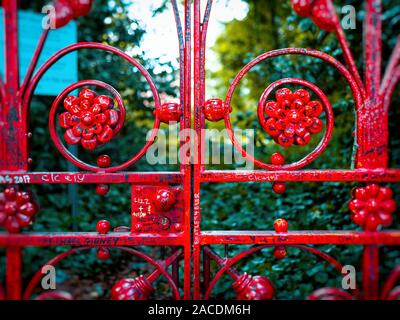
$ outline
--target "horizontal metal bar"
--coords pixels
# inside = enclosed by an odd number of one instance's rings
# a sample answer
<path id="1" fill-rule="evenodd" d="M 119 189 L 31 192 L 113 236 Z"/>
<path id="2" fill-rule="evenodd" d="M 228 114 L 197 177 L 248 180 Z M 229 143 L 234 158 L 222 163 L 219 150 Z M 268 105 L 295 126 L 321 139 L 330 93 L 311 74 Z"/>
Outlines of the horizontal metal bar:
<path id="1" fill-rule="evenodd" d="M 94 184 L 101 183 L 116 184 L 120 183 L 139 184 L 180 184 L 182 180 L 182 174 L 178 172 L 132 172 L 110 173 L 64 172 L 29 172 L 27 173 L 23 172 L 19 173 L 11 172 L 0 172 L 0 185 L 3 184 Z"/>
<path id="2" fill-rule="evenodd" d="M 299 182 L 352 182 L 357 181 L 380 182 L 400 182 L 400 169 L 373 169 L 369 170 L 363 169 L 358 169 L 356 170 L 308 170 L 290 171 L 286 170 L 278 171 L 256 171 L 250 170 L 246 171 L 240 170 L 233 170 L 217 171 L 211 170 L 203 172 L 201 176 L 201 182 L 274 182 L 278 181 L 282 182 L 286 181 Z"/>
<path id="3" fill-rule="evenodd" d="M 233 244 L 274 244 L 282 245 L 305 244 L 315 244 L 360 245 L 400 245 L 400 231 L 367 232 L 347 231 L 296 231 L 285 233 L 277 233 L 273 231 L 205 231 L 200 234 L 200 245 Z"/>
<path id="4" fill-rule="evenodd" d="M 91 233 L 78 232 L 76 233 L 36 233 L 16 234 L 0 233 L 0 247 L 18 246 L 22 247 L 35 246 L 49 247 L 54 246 L 89 246 L 98 247 L 135 246 L 178 246 L 183 245 L 184 241 L 182 234 L 170 233 L 166 234 L 154 233 L 139 234 L 123 233 L 109 233 L 105 235 L 101 235 L 95 232 Z"/>

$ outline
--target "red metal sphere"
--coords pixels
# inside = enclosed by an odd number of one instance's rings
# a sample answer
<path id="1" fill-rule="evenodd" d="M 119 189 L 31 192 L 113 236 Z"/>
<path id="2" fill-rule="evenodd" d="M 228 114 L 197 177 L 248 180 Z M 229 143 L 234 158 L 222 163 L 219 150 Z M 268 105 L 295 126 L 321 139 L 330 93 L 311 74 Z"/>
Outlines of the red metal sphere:
<path id="1" fill-rule="evenodd" d="M 108 193 L 110 189 L 109 185 L 105 184 L 99 184 L 97 185 L 96 186 L 96 193 L 101 196 L 106 196 Z"/>
<path id="2" fill-rule="evenodd" d="M 276 259 L 280 260 L 286 257 L 287 255 L 287 251 L 285 247 L 283 246 L 277 246 L 274 248 L 273 255 L 274 255 Z"/>
<path id="3" fill-rule="evenodd" d="M 134 226 L 134 230 L 138 232 L 142 230 L 143 226 L 141 223 L 136 223 Z"/>
<path id="4" fill-rule="evenodd" d="M 112 161 L 110 156 L 108 155 L 100 155 L 97 159 L 97 163 L 98 167 L 103 168 L 111 167 L 110 166 Z"/>
<path id="5" fill-rule="evenodd" d="M 112 300 L 148 300 L 150 296 L 154 291 L 154 290 L 150 282 L 142 275 L 134 279 L 129 278 L 120 280 L 113 286 L 111 296 Z"/>
<path id="6" fill-rule="evenodd" d="M 101 234 L 106 234 L 110 231 L 111 227 L 110 222 L 106 220 L 101 220 L 97 222 L 96 227 L 97 232 Z"/>
<path id="7" fill-rule="evenodd" d="M 320 28 L 328 32 L 331 32 L 335 30 L 337 21 L 336 14 L 331 6 L 329 2 L 331 0 L 291 0 L 292 6 L 294 10 L 299 16 L 306 17 L 310 17 L 315 24 Z"/>
<path id="8" fill-rule="evenodd" d="M 393 193 L 391 189 L 387 187 L 381 187 L 376 184 L 370 184 L 365 187 L 357 188 L 353 190 L 353 198 L 349 203 L 348 207 L 352 213 L 351 218 L 353 222 L 367 230 L 373 231 L 376 230 L 379 225 L 388 226 L 392 223 L 392 216 L 396 208 L 396 202 L 392 199 Z"/>
<path id="9" fill-rule="evenodd" d="M 88 15 L 91 9 L 93 2 L 93 0 L 72 0 L 71 3 L 71 7 L 72 7 L 74 11 L 74 15 L 77 17 L 78 16 L 84 16 Z"/>
<path id="10" fill-rule="evenodd" d="M 35 201 L 31 193 L 20 191 L 15 187 L 7 187 L 4 191 L 0 193 L 0 227 L 5 227 L 9 233 L 16 233 L 20 232 L 22 228 L 30 225 L 33 221 L 35 216 L 38 211 L 38 206 Z"/>
<path id="11" fill-rule="evenodd" d="M 312 3 L 313 5 L 314 0 L 291 0 L 292 6 L 294 10 L 299 16 L 306 17 L 311 15 Z"/>
<path id="12" fill-rule="evenodd" d="M 277 183 L 273 183 L 272 187 L 273 191 L 277 194 L 281 194 L 285 193 L 287 188 L 286 189 L 286 185 L 285 183 L 275 182 Z"/>
<path id="13" fill-rule="evenodd" d="M 55 15 L 55 26 L 56 28 L 60 28 L 64 26 L 70 22 L 74 17 L 74 11 L 71 6 L 68 0 L 56 0 L 54 1 Z"/>
<path id="14" fill-rule="evenodd" d="M 237 300 L 272 300 L 274 296 L 275 290 L 271 282 L 267 277 L 263 276 L 257 276 L 253 277 L 245 272 L 232 286 L 237 293 Z"/>
<path id="15" fill-rule="evenodd" d="M 91 150 L 110 141 L 113 137 L 117 126 L 121 118 L 119 111 L 113 109 L 114 106 L 112 98 L 103 95 L 97 96 L 95 92 L 89 89 L 85 88 L 80 91 L 78 97 L 70 96 L 64 99 L 64 108 L 67 110 L 59 116 L 59 123 L 62 128 L 66 129 L 64 136 L 65 141 L 69 144 L 81 144 L 83 148 Z"/>
<path id="16" fill-rule="evenodd" d="M 225 116 L 226 115 L 232 111 L 230 107 L 226 106 L 224 101 L 220 99 L 214 98 L 210 99 L 205 102 L 202 108 L 203 113 L 206 119 L 210 121 L 215 122 L 222 120 Z"/>
<path id="17" fill-rule="evenodd" d="M 154 205 L 158 211 L 164 211 L 162 212 L 168 211 L 173 207 L 176 202 L 176 197 L 175 192 L 170 189 L 161 189 L 157 191 L 154 201 Z"/>
<path id="18" fill-rule="evenodd" d="M 328 32 L 331 32 L 335 30 L 336 26 L 336 15 L 334 11 L 330 10 L 330 6 L 329 1 L 331 0 L 315 0 L 312 7 L 311 13 L 311 17 L 314 23 L 320 28 Z"/>
<path id="19" fill-rule="evenodd" d="M 5 199 L 5 200 L 10 201 L 14 201 L 16 199 L 17 193 L 17 189 L 14 187 L 7 187 L 3 192 Z"/>
<path id="20" fill-rule="evenodd" d="M 83 16 L 87 15 L 90 11 L 94 0 L 54 0 L 55 16 L 55 27 L 60 28 L 64 26 L 70 22 L 74 18 L 79 16 Z"/>
<path id="21" fill-rule="evenodd" d="M 109 259 L 111 255 L 110 256 L 110 252 L 108 248 L 100 247 L 102 248 L 99 248 L 97 252 L 97 256 L 99 259 L 104 261 Z"/>
<path id="22" fill-rule="evenodd" d="M 271 162 L 271 164 L 276 165 L 283 165 L 285 162 L 285 158 L 281 153 L 277 152 L 273 154 L 272 155 L 270 160 Z"/>
<path id="23" fill-rule="evenodd" d="M 181 232 L 183 229 L 183 227 L 181 223 L 175 223 L 173 227 L 176 232 Z"/>
<path id="24" fill-rule="evenodd" d="M 294 92 L 287 88 L 282 88 L 276 91 L 276 101 L 267 101 L 264 110 L 265 119 L 261 123 L 265 131 L 273 138 L 275 142 L 285 147 L 289 147 L 294 144 L 302 146 L 309 143 L 311 139 L 311 134 L 319 133 L 323 128 L 322 121 L 318 118 L 321 114 L 323 110 L 322 104 L 318 101 L 310 101 L 310 95 L 308 91 L 304 89 L 299 89 Z"/>
<path id="25" fill-rule="evenodd" d="M 176 103 L 165 103 L 156 107 L 153 114 L 159 118 L 161 122 L 168 124 L 171 122 L 179 122 L 182 115 L 182 112 L 180 104 Z"/>
<path id="26" fill-rule="evenodd" d="M 288 224 L 287 220 L 281 218 L 276 220 L 275 219 L 274 226 L 274 230 L 277 232 L 287 232 L 288 230 Z"/>

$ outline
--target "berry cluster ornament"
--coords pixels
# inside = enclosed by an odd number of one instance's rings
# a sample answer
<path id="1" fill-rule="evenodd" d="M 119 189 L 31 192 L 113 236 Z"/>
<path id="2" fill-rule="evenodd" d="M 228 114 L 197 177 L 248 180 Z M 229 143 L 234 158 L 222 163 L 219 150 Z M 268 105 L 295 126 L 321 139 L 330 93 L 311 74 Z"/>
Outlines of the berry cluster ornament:
<path id="1" fill-rule="evenodd" d="M 54 23 L 56 28 L 61 28 L 67 24 L 76 17 L 88 15 L 91 9 L 94 0 L 54 0 L 55 15 L 55 19 Z"/>
<path id="2" fill-rule="evenodd" d="M 302 146 L 306 145 L 310 142 L 312 134 L 318 133 L 323 129 L 323 124 L 319 117 L 323 111 L 323 107 L 321 103 L 315 100 L 311 101 L 309 92 L 304 89 L 299 89 L 294 92 L 287 88 L 282 88 L 276 91 L 276 101 L 268 101 L 264 107 L 264 121 L 261 123 L 266 132 L 273 137 L 274 141 L 284 147 L 288 147 L 294 144 Z"/>
<path id="3" fill-rule="evenodd" d="M 331 0 L 291 0 L 293 8 L 298 15 L 303 17 L 307 17 L 311 18 L 314 23 L 320 28 L 328 32 L 333 32 L 338 24 L 338 19 L 334 10 Z"/>
<path id="4" fill-rule="evenodd" d="M 5 227 L 9 233 L 16 233 L 20 232 L 23 227 L 26 227 L 32 223 L 36 214 L 38 211 L 38 206 L 30 192 L 23 191 L 19 191 L 16 187 L 10 186 L 0 193 L 0 226 Z"/>
<path id="5" fill-rule="evenodd" d="M 272 300 L 275 294 L 275 290 L 271 281 L 267 277 L 263 276 L 252 276 L 246 273 L 244 273 L 236 280 L 232 286 L 237 294 L 237 300 Z"/>
<path id="6" fill-rule="evenodd" d="M 157 106 L 153 113 L 159 118 L 161 122 L 168 124 L 172 122 L 179 122 L 182 115 L 182 112 L 180 104 L 176 103 L 164 103 L 163 105 Z"/>
<path id="7" fill-rule="evenodd" d="M 223 100 L 215 98 L 206 101 L 203 106 L 202 109 L 204 115 L 207 120 L 214 122 L 220 121 L 220 120 L 224 119 L 225 115 L 229 114 L 232 110 L 231 107 L 227 106 Z"/>
<path id="8" fill-rule="evenodd" d="M 379 225 L 385 226 L 389 226 L 392 222 L 393 217 L 392 216 L 396 208 L 396 204 L 392 197 L 394 192 L 388 187 L 383 187 L 376 184 L 370 184 L 365 187 L 361 187 L 353 189 L 353 198 L 349 203 L 349 208 L 352 212 L 351 217 L 353 222 L 361 226 L 366 230 L 372 231 L 376 230 Z"/>
<path id="9" fill-rule="evenodd" d="M 112 300 L 148 300 L 150 296 L 154 291 L 154 289 L 148 279 L 142 275 L 138 277 L 133 279 L 131 278 L 121 279 L 113 286 L 111 296 Z"/>
<path id="10" fill-rule="evenodd" d="M 114 109 L 114 102 L 112 98 L 104 95 L 98 95 L 92 90 L 86 88 L 81 90 L 78 96 L 68 96 L 64 101 L 64 107 L 66 111 L 59 116 L 59 123 L 61 127 L 67 129 L 64 135 L 65 141 L 69 144 L 76 144 L 80 143 L 82 147 L 89 150 L 93 150 L 97 147 L 110 141 L 116 133 L 115 131 L 120 119 L 120 115 L 119 111 Z"/>

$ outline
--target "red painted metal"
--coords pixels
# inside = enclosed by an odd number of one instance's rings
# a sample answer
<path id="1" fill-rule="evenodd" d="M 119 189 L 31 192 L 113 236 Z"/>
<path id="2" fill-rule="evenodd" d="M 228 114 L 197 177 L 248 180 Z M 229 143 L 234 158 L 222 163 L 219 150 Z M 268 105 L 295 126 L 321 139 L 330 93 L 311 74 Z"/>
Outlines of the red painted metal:
<path id="1" fill-rule="evenodd" d="M 2 0 L 5 13 L 6 55 L 6 78 L 0 80 L 0 182 L 6 191 L 0 194 L 0 225 L 5 225 L 9 232 L 0 233 L 0 246 L 6 249 L 6 268 L 5 293 L 0 284 L 0 299 L 30 299 L 42 276 L 40 269 L 35 273 L 26 287 L 21 284 L 23 247 L 72 247 L 67 251 L 53 258 L 46 264 L 53 265 L 74 254 L 83 254 L 93 248 L 100 260 L 113 259 L 113 249 L 123 251 L 147 262 L 155 270 L 147 276 L 142 275 L 134 279 L 121 279 L 114 286 L 112 298 L 125 300 L 150 299 L 157 278 L 163 276 L 171 289 L 174 298 L 210 299 L 215 286 L 225 272 L 231 277 L 238 299 L 272 299 L 276 293 L 273 283 L 263 275 L 250 276 L 235 269 L 237 263 L 262 250 L 272 249 L 272 259 L 287 259 L 292 246 L 332 264 L 340 274 L 342 263 L 315 247 L 323 244 L 364 246 L 362 266 L 362 286 L 355 290 L 345 291 L 339 288 L 321 288 L 309 294 L 308 299 L 400 299 L 400 288 L 396 286 L 400 277 L 399 267 L 395 268 L 383 285 L 379 283 L 379 246 L 400 246 L 400 230 L 381 230 L 381 226 L 390 226 L 396 205 L 390 189 L 383 183 L 400 182 L 400 169 L 387 167 L 388 153 L 388 112 L 391 96 L 400 77 L 400 40 L 398 40 L 381 80 L 381 0 L 366 0 L 365 33 L 365 82 L 361 77 L 331 0 L 291 0 L 294 10 L 301 16 L 308 17 L 324 31 L 335 33 L 343 52 L 344 64 L 324 52 L 300 48 L 277 49 L 260 55 L 243 67 L 229 87 L 225 99 L 206 99 L 206 40 L 213 0 L 207 0 L 204 12 L 202 0 L 184 1 L 184 20 L 181 20 L 177 0 L 171 0 L 179 40 L 180 80 L 180 100 L 178 104 L 161 100 L 157 87 L 150 74 L 139 62 L 120 50 L 104 44 L 94 43 L 78 43 L 64 48 L 51 57 L 35 72 L 39 57 L 50 30 L 45 30 L 40 38 L 23 82 L 19 84 L 17 13 L 18 0 Z M 137 154 L 118 164 L 105 153 L 89 164 L 71 154 L 64 143 L 80 144 L 89 151 L 117 137 L 125 121 L 125 107 L 121 95 L 109 84 L 95 80 L 83 80 L 69 86 L 57 96 L 49 112 L 50 137 L 59 152 L 66 160 L 84 171 L 76 172 L 29 172 L 29 111 L 34 90 L 45 73 L 63 56 L 80 49 L 105 50 L 123 59 L 144 76 L 151 90 L 155 104 L 153 129 L 147 142 Z M 262 128 L 284 147 L 307 145 L 312 134 L 324 130 L 323 138 L 317 147 L 302 159 L 289 164 L 278 151 L 272 155 L 269 164 L 248 155 L 234 135 L 231 116 L 236 109 L 230 104 L 237 87 L 249 71 L 264 61 L 287 55 L 304 55 L 318 59 L 338 71 L 352 91 L 357 124 L 355 157 L 350 170 L 303 170 L 323 152 L 329 152 L 329 144 L 334 128 L 334 114 L 328 98 L 317 85 L 303 79 L 291 78 L 280 79 L 267 86 L 259 101 L 257 115 Z M 246 182 L 273 183 L 273 190 L 278 194 L 284 194 L 287 182 L 360 182 L 359 186 L 348 199 L 352 220 L 366 230 L 360 231 L 289 230 L 289 223 L 282 219 L 276 220 L 273 231 L 206 231 L 201 228 L 201 193 L 202 183 Z M 25 186 L 30 184 L 94 184 L 98 195 L 107 195 L 111 184 L 124 184 L 131 192 L 131 227 L 112 227 L 106 219 L 94 223 L 97 232 L 29 233 L 29 226 L 37 209 Z M 125 171 L 144 156 L 156 138 L 161 123 L 178 123 L 182 132 L 179 143 L 184 146 L 191 142 L 194 148 L 180 150 L 181 165 L 179 172 L 139 172 Z M 192 166 L 189 159 L 202 160 L 205 154 L 205 140 L 202 131 L 206 126 L 206 121 L 223 121 L 234 147 L 260 170 L 229 171 L 207 170 L 205 163 L 197 160 Z M 55 1 L 57 13 L 56 27 L 61 27 L 77 16 L 88 15 L 92 0 Z M 141 246 L 172 247 L 172 254 L 161 262 L 135 248 Z M 232 257 L 222 257 L 213 250 L 214 245 L 253 245 Z M 73 299 L 67 292 L 41 292 L 35 299 Z M 183 290 L 179 290 L 179 265 L 183 267 Z M 106 91 L 113 97 L 99 96 L 90 89 Z M 81 90 L 78 97 L 67 97 L 76 89 Z M 187 129 L 194 127 L 198 138 L 194 138 Z M 60 126 L 66 134 L 64 139 L 57 134 Z M 218 271 L 212 275 L 211 263 L 217 264 Z M 194 106 L 194 123 L 191 115 L 192 91 Z M 292 94 L 284 85 L 290 85 L 296 88 Z M 325 125 L 318 119 L 322 112 L 325 116 Z M 20 226 L 28 229 L 20 233 Z"/>
<path id="2" fill-rule="evenodd" d="M 194 290 L 194 298 L 209 298 L 213 287 L 225 271 L 230 274 L 230 268 L 237 262 L 245 258 L 250 254 L 267 246 L 275 246 L 273 253 L 277 258 L 285 258 L 287 248 L 292 244 L 328 260 L 332 260 L 326 254 L 306 245 L 328 244 L 347 245 L 364 244 L 362 292 L 356 295 L 336 288 L 324 288 L 309 295 L 310 299 L 326 298 L 331 299 L 382 299 L 398 297 L 398 288 L 393 289 L 396 281 L 388 280 L 389 288 L 379 295 L 379 245 L 399 245 L 399 231 L 382 231 L 375 228 L 380 224 L 389 224 L 395 205 L 388 195 L 388 188 L 378 185 L 378 193 L 368 199 L 369 203 L 351 203 L 351 210 L 368 208 L 368 216 L 372 226 L 366 232 L 344 231 L 203 231 L 201 227 L 201 199 L 200 192 L 202 183 L 250 182 L 272 182 L 274 190 L 279 193 L 283 193 L 285 189 L 284 182 L 329 182 L 333 181 L 350 182 L 399 182 L 399 169 L 387 168 L 388 112 L 390 97 L 400 77 L 399 62 L 400 58 L 399 41 L 394 49 L 382 82 L 380 78 L 381 68 L 381 0 L 366 0 L 365 39 L 365 83 L 361 78 L 334 7 L 331 0 L 291 0 L 294 10 L 302 16 L 311 18 L 316 25 L 328 32 L 335 32 L 343 53 L 345 65 L 335 59 L 326 53 L 310 49 L 296 48 L 279 49 L 264 53 L 243 67 L 232 82 L 225 99 L 225 109 L 230 110 L 233 95 L 238 85 L 250 70 L 263 61 L 279 56 L 290 55 L 304 55 L 320 59 L 338 71 L 344 78 L 352 92 L 355 106 L 357 126 L 356 139 L 356 155 L 352 170 L 297 170 L 308 165 L 323 152 L 328 152 L 329 141 L 333 130 L 334 115 L 328 99 L 317 86 L 302 79 L 281 79 L 269 85 L 260 99 L 258 110 L 259 122 L 268 133 L 275 137 L 282 133 L 287 133 L 282 139 L 276 139 L 277 143 L 287 147 L 297 140 L 291 140 L 295 128 L 288 128 L 293 121 L 284 121 L 276 125 L 277 119 L 287 120 L 287 113 L 280 115 L 280 109 L 286 105 L 288 110 L 294 109 L 293 100 L 289 103 L 285 103 L 285 90 L 278 88 L 285 84 L 297 85 L 296 89 L 307 89 L 312 91 L 322 103 L 327 119 L 324 138 L 314 151 L 295 163 L 285 163 L 285 159 L 275 153 L 271 159 L 271 164 L 262 162 L 247 154 L 234 135 L 229 113 L 225 113 L 224 120 L 230 138 L 237 151 L 262 170 L 230 171 L 206 170 L 205 164 L 194 164 L 193 232 Z M 194 41 L 196 49 L 194 53 L 195 113 L 194 126 L 199 136 L 206 123 L 201 112 L 205 96 L 205 42 L 208 24 L 213 1 L 208 0 L 203 17 L 201 10 L 202 0 L 194 0 Z M 209 256 L 208 246 L 219 244 L 231 245 L 250 244 L 257 245 L 252 249 L 246 250 L 232 258 L 226 258 L 222 261 L 214 260 L 221 267 L 212 280 L 210 276 L 210 257 L 204 259 L 203 292 L 201 282 L 200 251 L 204 251 Z M 203 141 L 199 142 L 195 150 L 198 159 L 203 159 L 205 150 Z M 276 103 L 267 101 L 272 92 L 277 92 Z M 298 113 L 291 118 L 297 120 Z M 383 190 L 384 195 L 379 194 L 379 190 Z M 378 200 L 374 197 L 385 197 Z M 356 221 L 361 222 L 357 215 Z"/>
<path id="3" fill-rule="evenodd" d="M 154 232 L 158 234 L 165 233 L 182 231 L 182 227 L 184 222 L 183 215 L 183 207 L 182 190 L 175 188 L 162 188 L 150 186 L 140 186 L 134 185 L 132 188 L 132 202 L 131 206 L 132 214 L 132 227 L 131 232 L 140 236 L 141 233 L 149 233 Z"/>

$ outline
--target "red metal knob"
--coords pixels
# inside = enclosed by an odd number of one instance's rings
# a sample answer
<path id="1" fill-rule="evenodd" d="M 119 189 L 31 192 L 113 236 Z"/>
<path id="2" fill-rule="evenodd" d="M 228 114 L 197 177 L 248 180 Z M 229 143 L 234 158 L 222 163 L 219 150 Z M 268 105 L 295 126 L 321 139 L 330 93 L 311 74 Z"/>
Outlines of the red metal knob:
<path id="1" fill-rule="evenodd" d="M 32 194 L 28 192 L 22 191 L 18 191 L 17 187 L 7 187 L 4 191 L 0 193 L 0 226 L 6 228 L 8 232 L 12 233 L 16 233 L 20 232 L 22 228 L 30 225 L 33 221 L 35 216 L 38 211 L 38 206 L 34 199 Z"/>
<path id="2" fill-rule="evenodd" d="M 149 281 L 142 275 L 134 279 L 129 278 L 120 280 L 113 286 L 111 296 L 113 300 L 148 300 L 151 295 L 154 291 L 154 289 Z"/>
<path id="3" fill-rule="evenodd" d="M 109 259 L 110 257 L 110 252 L 108 248 L 100 247 L 102 248 L 99 248 L 97 252 L 97 256 L 99 259 L 104 261 Z"/>
<path id="4" fill-rule="evenodd" d="M 276 182 L 278 183 L 273 183 L 272 187 L 273 191 L 277 194 L 281 194 L 285 193 L 287 188 L 286 189 L 286 184 L 284 183 Z"/>
<path id="5" fill-rule="evenodd" d="M 97 222 L 96 227 L 97 232 L 101 234 L 106 234 L 110 231 L 111 227 L 110 222 L 106 220 L 101 220 Z"/>
<path id="6" fill-rule="evenodd" d="M 67 0 L 56 0 L 54 1 L 55 11 L 55 26 L 56 28 L 60 28 L 64 26 L 70 22 L 74 17 L 74 12 L 70 4 Z"/>
<path id="7" fill-rule="evenodd" d="M 93 2 L 93 0 L 72 0 L 71 3 L 71 7 L 73 8 L 75 17 L 76 16 L 83 16 L 88 15 L 91 9 Z"/>
<path id="8" fill-rule="evenodd" d="M 237 293 L 237 300 L 272 300 L 274 296 L 275 290 L 271 281 L 267 277 L 263 276 L 257 276 L 253 277 L 245 272 L 232 286 Z"/>
<path id="9" fill-rule="evenodd" d="M 222 120 L 225 116 L 227 114 L 231 112 L 232 111 L 230 107 L 226 106 L 224 101 L 220 99 L 214 98 L 210 99 L 205 102 L 202 108 L 203 114 L 204 114 L 206 119 L 210 121 L 215 122 Z"/>
<path id="10" fill-rule="evenodd" d="M 168 124 L 171 122 L 179 122 L 182 114 L 182 112 L 180 104 L 176 103 L 165 103 L 155 108 L 154 112 L 154 116 L 155 115 L 159 118 L 161 122 Z"/>
<path id="11" fill-rule="evenodd" d="M 336 14 L 332 9 L 331 11 L 331 6 L 329 3 L 330 0 L 315 0 L 312 9 L 311 13 L 311 17 L 314 23 L 320 28 L 328 32 L 332 32 L 335 30 L 336 24 Z"/>
<path id="12" fill-rule="evenodd" d="M 351 216 L 353 222 L 367 230 L 373 231 L 377 229 L 379 225 L 388 226 L 392 223 L 393 218 L 392 216 L 396 208 L 396 202 L 392 199 L 393 193 L 391 189 L 387 187 L 382 187 L 376 184 L 370 184 L 365 187 L 357 188 L 353 190 L 353 198 L 349 203 L 349 208 L 352 213 Z"/>
<path id="13" fill-rule="evenodd" d="M 64 26 L 70 22 L 70 21 L 76 17 L 81 16 L 87 15 L 90 11 L 94 0 L 54 0 L 55 14 L 55 27 L 60 28 Z"/>
<path id="14" fill-rule="evenodd" d="M 337 22 L 336 14 L 332 6 L 329 2 L 331 0 L 291 0 L 293 8 L 297 14 L 303 17 L 310 17 L 317 26 L 322 29 L 328 32 L 331 32 L 335 30 Z"/>
<path id="15" fill-rule="evenodd" d="M 322 104 L 318 101 L 310 101 L 310 95 L 308 91 L 304 89 L 299 89 L 294 92 L 287 88 L 282 88 L 277 90 L 275 95 L 276 101 L 268 101 L 264 107 L 264 119 L 261 124 L 266 132 L 273 138 L 275 142 L 285 147 L 289 147 L 294 144 L 301 145 L 306 145 L 310 142 L 312 134 L 319 133 L 323 128 L 322 121 L 318 118 L 321 114 L 323 110 Z M 271 162 L 274 160 L 271 157 Z"/>
<path id="16" fill-rule="evenodd" d="M 288 231 L 288 222 L 284 219 L 280 219 L 282 218 L 275 220 L 274 225 L 274 230 L 279 233 L 282 232 L 284 233 Z"/>
<path id="17" fill-rule="evenodd" d="M 294 10 L 298 15 L 303 17 L 307 17 L 311 15 L 312 3 L 313 5 L 314 0 L 291 0 L 292 6 Z"/>
<path id="18" fill-rule="evenodd" d="M 176 232 L 181 232 L 183 229 L 183 227 L 181 223 L 175 223 L 173 227 Z"/>
<path id="19" fill-rule="evenodd" d="M 283 246 L 277 246 L 274 248 L 273 255 L 274 255 L 276 259 L 280 260 L 286 257 L 287 255 L 287 251 L 285 247 Z"/>
<path id="20" fill-rule="evenodd" d="M 176 196 L 174 191 L 170 189 L 161 189 L 157 191 L 155 198 L 154 204 L 157 210 L 162 212 L 169 211 L 175 205 L 176 201 Z"/>
<path id="21" fill-rule="evenodd" d="M 281 153 L 277 152 L 277 153 L 272 154 L 271 159 L 271 164 L 276 165 L 283 165 L 285 163 L 285 159 L 283 155 Z"/>
<path id="22" fill-rule="evenodd" d="M 105 184 L 99 184 L 97 185 L 96 186 L 96 193 L 101 196 L 106 196 L 108 193 L 110 189 L 109 185 Z"/>
<path id="23" fill-rule="evenodd" d="M 97 159 L 97 163 L 98 167 L 103 168 L 111 167 L 110 166 L 112 161 L 110 156 L 106 155 L 100 155 Z"/>

